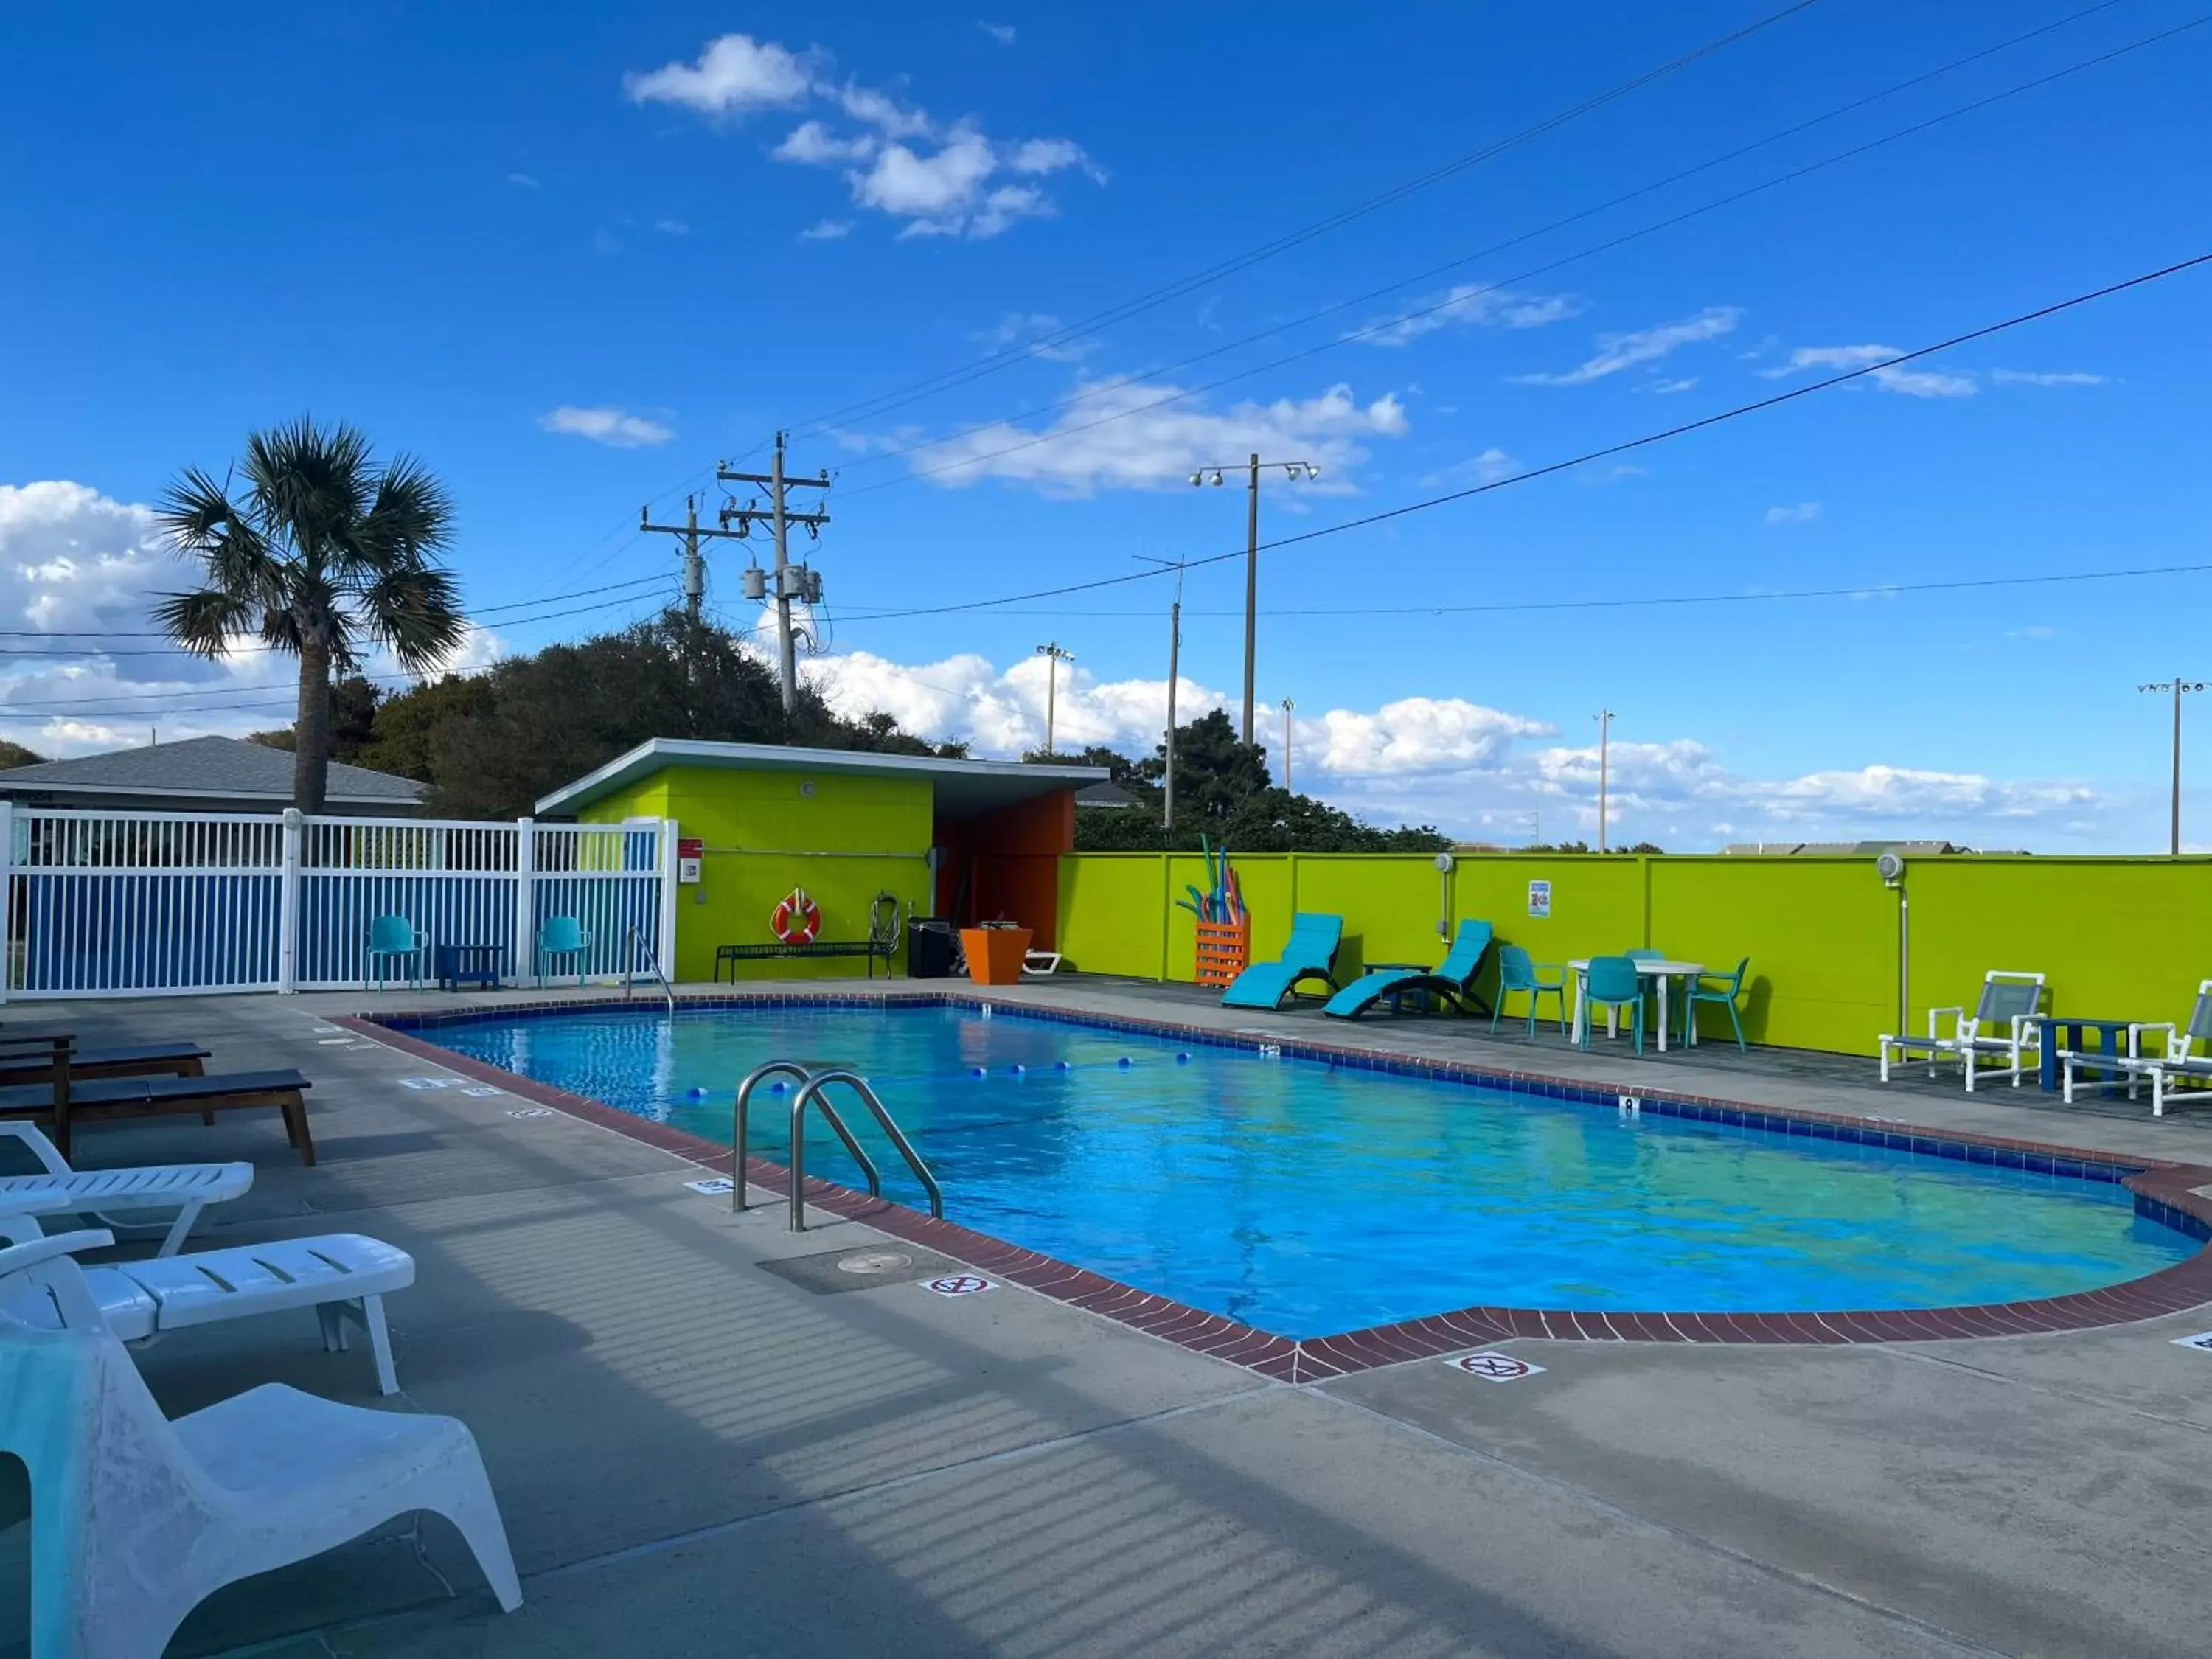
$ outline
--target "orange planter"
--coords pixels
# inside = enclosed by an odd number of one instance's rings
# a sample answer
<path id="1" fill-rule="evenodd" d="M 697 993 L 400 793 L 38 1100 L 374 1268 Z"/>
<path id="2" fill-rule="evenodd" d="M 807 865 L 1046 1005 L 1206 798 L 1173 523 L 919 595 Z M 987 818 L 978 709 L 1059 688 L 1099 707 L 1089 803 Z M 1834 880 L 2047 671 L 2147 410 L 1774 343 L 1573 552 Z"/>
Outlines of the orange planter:
<path id="1" fill-rule="evenodd" d="M 1212 923 L 1202 921 L 1196 923 L 1195 981 L 1200 985 L 1226 988 L 1249 964 L 1249 920 L 1234 923 Z"/>
<path id="2" fill-rule="evenodd" d="M 1017 927 L 963 929 L 961 936 L 972 982 L 981 985 L 1005 985 L 1019 983 L 1023 963 L 1032 938 L 1031 929 Z"/>

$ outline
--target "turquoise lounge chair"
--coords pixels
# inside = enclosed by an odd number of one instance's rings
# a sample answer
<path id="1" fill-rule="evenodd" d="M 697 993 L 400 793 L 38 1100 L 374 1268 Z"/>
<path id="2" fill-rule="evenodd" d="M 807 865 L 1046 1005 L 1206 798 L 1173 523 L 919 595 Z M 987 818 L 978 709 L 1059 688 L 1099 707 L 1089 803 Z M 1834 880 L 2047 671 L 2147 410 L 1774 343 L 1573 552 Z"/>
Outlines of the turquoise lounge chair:
<path id="1" fill-rule="evenodd" d="M 1388 997 L 1395 1009 L 1407 993 L 1442 996 L 1457 1004 L 1478 1001 L 1472 988 L 1492 942 L 1493 928 L 1487 921 L 1462 919 L 1452 945 L 1443 961 L 1432 971 L 1418 968 L 1389 968 L 1372 970 L 1338 992 L 1325 1004 L 1324 1014 L 1353 1019 Z"/>
<path id="2" fill-rule="evenodd" d="M 1294 916 L 1291 930 L 1279 960 L 1248 966 L 1222 994 L 1223 1006 L 1262 1009 L 1276 1009 L 1299 982 L 1318 977 L 1334 992 L 1338 988 L 1333 972 L 1334 960 L 1341 940 L 1343 923 L 1340 915 L 1301 912 Z"/>

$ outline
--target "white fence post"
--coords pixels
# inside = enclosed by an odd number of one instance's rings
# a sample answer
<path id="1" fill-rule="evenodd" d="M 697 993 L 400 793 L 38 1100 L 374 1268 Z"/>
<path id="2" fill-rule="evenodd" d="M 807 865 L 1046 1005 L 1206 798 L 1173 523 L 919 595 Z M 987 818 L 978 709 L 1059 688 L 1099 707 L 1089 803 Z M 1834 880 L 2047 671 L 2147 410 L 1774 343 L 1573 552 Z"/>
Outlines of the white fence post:
<path id="1" fill-rule="evenodd" d="M 665 817 L 660 823 L 659 856 L 659 882 L 658 915 L 658 938 L 655 947 L 655 959 L 667 981 L 672 984 L 676 969 L 676 941 L 678 884 L 678 823 Z"/>
<path id="2" fill-rule="evenodd" d="M 280 994 L 297 994 L 297 957 L 301 917 L 300 895 L 303 815 L 295 806 L 283 809 L 281 861 L 279 878 L 277 989 Z"/>
<path id="3" fill-rule="evenodd" d="M 535 819 L 526 817 L 518 820 L 515 864 L 516 887 L 513 952 L 514 981 L 519 988 L 532 968 L 535 940 L 534 896 L 536 862 Z"/>
<path id="4" fill-rule="evenodd" d="M 12 862 L 14 846 L 14 811 L 12 801 L 0 799 L 0 1003 L 4 1003 L 14 976 L 14 884 L 12 877 Z"/>

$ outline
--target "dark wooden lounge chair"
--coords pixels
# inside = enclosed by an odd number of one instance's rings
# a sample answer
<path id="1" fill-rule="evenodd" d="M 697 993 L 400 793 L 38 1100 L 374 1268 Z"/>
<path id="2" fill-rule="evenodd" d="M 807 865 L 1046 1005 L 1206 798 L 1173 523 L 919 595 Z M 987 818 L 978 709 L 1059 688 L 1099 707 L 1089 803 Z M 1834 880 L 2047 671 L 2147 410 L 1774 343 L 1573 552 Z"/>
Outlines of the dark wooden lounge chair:
<path id="1" fill-rule="evenodd" d="M 73 1080 L 149 1074 L 200 1076 L 210 1051 L 192 1042 L 170 1042 L 69 1049 L 69 1070 Z M 74 1042 L 69 1033 L 31 1037 L 0 1036 L 0 1085 L 43 1081 L 52 1075 L 53 1043 Z"/>
<path id="2" fill-rule="evenodd" d="M 282 1113 L 289 1139 L 308 1167 L 316 1163 L 303 1093 L 311 1083 L 295 1070 L 285 1069 L 230 1073 L 108 1077 L 81 1081 L 73 1072 L 74 1049 L 66 1037 L 56 1037 L 46 1061 L 46 1074 L 38 1082 L 0 1086 L 0 1117 L 27 1117 L 49 1122 L 53 1142 L 64 1158 L 70 1157 L 73 1121 L 196 1114 L 210 1123 L 216 1110 L 272 1106 Z"/>

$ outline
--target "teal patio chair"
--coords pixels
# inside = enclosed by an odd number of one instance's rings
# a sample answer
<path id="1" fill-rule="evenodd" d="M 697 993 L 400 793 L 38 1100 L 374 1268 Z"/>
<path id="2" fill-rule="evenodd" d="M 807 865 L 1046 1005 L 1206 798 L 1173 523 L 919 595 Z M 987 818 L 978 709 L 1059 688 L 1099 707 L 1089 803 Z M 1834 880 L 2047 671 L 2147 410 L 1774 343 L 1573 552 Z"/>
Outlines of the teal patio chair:
<path id="1" fill-rule="evenodd" d="M 1355 1018 L 1387 997 L 1395 1012 L 1407 994 L 1441 997 L 1456 1005 L 1480 1001 L 1473 989 L 1493 939 L 1493 928 L 1488 921 L 1462 919 L 1453 943 L 1444 958 L 1433 971 L 1423 968 L 1387 967 L 1374 969 L 1331 997 L 1322 1010 L 1327 1016 Z"/>
<path id="2" fill-rule="evenodd" d="M 1584 975 L 1581 1048 L 1588 1051 L 1595 1016 L 1600 1010 L 1631 1010 L 1635 1049 L 1639 1055 L 1644 1051 L 1644 986 L 1632 957 L 1623 955 L 1591 958 Z"/>
<path id="3" fill-rule="evenodd" d="M 1686 1046 L 1695 1042 L 1697 1011 L 1700 1005 L 1722 1005 L 1727 1010 L 1740 1051 L 1748 1052 L 1737 1008 L 1750 961 L 1747 957 L 1741 960 L 1732 975 L 1703 974 L 1692 978 L 1685 988 L 1681 1031 Z"/>
<path id="4" fill-rule="evenodd" d="M 419 934 L 407 916 L 387 913 L 373 919 L 367 944 L 364 979 L 374 991 L 386 989 L 387 977 L 395 977 L 410 988 L 418 988 L 427 976 L 432 946 L 428 939 Z M 398 975 L 387 975 L 386 968 L 396 962 L 407 970 Z"/>
<path id="5" fill-rule="evenodd" d="M 1495 1034 L 1507 994 L 1525 992 L 1529 1000 L 1526 1027 L 1527 1036 L 1534 1036 L 1541 995 L 1549 994 L 1559 999 L 1559 1022 L 1563 1036 L 1568 1029 L 1564 969 L 1554 964 L 1536 964 L 1525 948 L 1506 944 L 1498 949 L 1499 978 L 1496 1006 L 1492 1011 L 1490 1030 Z M 1547 966 L 1558 969 L 1554 977 L 1547 980 L 1540 970 Z"/>
<path id="6" fill-rule="evenodd" d="M 1290 935 L 1277 962 L 1249 965 L 1224 992 L 1221 1001 L 1223 1006 L 1262 1009 L 1276 1009 L 1300 981 L 1318 977 L 1334 993 L 1338 988 L 1333 972 L 1335 955 L 1341 942 L 1343 924 L 1341 916 L 1321 913 L 1296 914 Z"/>
<path id="7" fill-rule="evenodd" d="M 573 957 L 573 968 L 578 984 L 581 984 L 584 957 L 591 945 L 592 934 L 582 928 L 577 917 L 557 916 L 548 919 L 538 931 L 536 941 L 536 975 L 538 988 L 544 988 L 549 959 Z"/>

